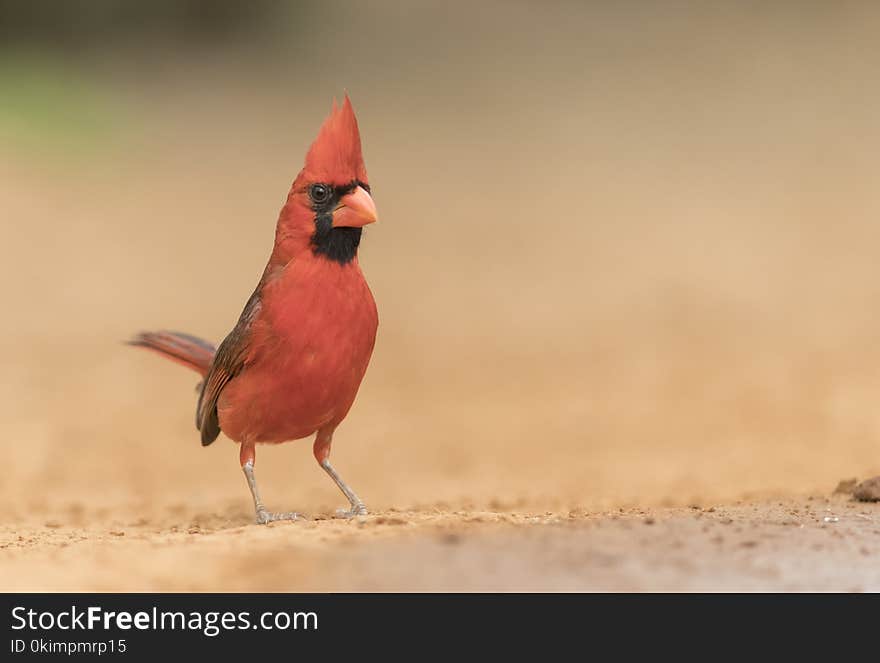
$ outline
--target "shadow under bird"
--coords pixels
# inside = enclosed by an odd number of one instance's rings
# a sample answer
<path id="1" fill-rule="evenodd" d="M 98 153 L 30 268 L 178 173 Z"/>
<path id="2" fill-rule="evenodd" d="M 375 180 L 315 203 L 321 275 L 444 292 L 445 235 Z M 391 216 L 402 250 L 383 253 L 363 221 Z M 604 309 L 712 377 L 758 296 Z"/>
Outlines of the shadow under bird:
<path id="1" fill-rule="evenodd" d="M 363 226 L 378 220 L 363 160 L 358 125 L 348 96 L 339 108 L 336 103 L 307 154 L 304 167 L 294 181 L 278 219 L 273 250 L 258 285 L 247 302 L 236 325 L 215 351 L 213 344 L 187 334 L 165 331 L 140 333 L 128 343 L 154 351 L 202 374 L 195 421 L 204 446 L 211 444 L 221 432 L 240 444 L 240 462 L 252 495 L 258 523 L 299 518 L 296 512 L 274 513 L 265 509 L 255 480 L 255 444 L 279 443 L 315 435 L 314 457 L 350 501 L 350 508 L 340 515 L 351 516 L 367 514 L 364 504 L 336 471 L 329 461 L 333 433 L 353 404 L 373 350 L 378 323 L 376 304 L 356 258 Z"/>

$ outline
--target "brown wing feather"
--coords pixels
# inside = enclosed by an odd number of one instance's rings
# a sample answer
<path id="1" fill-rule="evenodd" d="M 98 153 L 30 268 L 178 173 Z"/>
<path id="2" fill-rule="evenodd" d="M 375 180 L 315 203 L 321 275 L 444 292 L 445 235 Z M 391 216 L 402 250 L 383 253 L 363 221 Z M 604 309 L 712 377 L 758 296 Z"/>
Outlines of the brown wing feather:
<path id="1" fill-rule="evenodd" d="M 196 426 L 200 430 L 202 446 L 210 445 L 218 436 L 220 431 L 217 409 L 217 402 L 224 387 L 243 370 L 250 348 L 250 337 L 251 325 L 260 308 L 259 285 L 247 302 L 236 325 L 219 346 L 202 386 L 196 412 Z"/>

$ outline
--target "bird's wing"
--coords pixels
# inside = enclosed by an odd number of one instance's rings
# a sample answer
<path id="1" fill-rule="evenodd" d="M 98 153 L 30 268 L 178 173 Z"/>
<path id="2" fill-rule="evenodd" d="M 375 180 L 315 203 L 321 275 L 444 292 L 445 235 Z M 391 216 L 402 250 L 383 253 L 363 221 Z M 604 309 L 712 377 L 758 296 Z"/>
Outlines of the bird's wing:
<path id="1" fill-rule="evenodd" d="M 196 426 L 200 430 L 202 445 L 206 446 L 212 443 L 220 433 L 220 429 L 217 410 L 217 403 L 223 388 L 243 370 L 249 353 L 252 324 L 260 309 L 260 289 L 259 285 L 247 302 L 236 325 L 219 346 L 211 366 L 203 382 L 196 413 Z"/>

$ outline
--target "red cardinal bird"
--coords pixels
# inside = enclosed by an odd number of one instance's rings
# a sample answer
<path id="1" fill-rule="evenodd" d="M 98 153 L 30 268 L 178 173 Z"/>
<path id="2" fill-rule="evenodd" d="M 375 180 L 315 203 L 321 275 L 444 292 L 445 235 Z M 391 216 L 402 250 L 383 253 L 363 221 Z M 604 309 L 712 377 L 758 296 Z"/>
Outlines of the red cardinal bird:
<path id="1" fill-rule="evenodd" d="M 256 443 L 278 443 L 315 435 L 314 457 L 351 502 L 346 516 L 367 514 L 365 506 L 331 466 L 329 458 L 333 432 L 349 411 L 368 365 L 374 345 L 378 322 L 376 304 L 358 263 L 357 254 L 363 226 L 378 220 L 363 160 L 357 122 L 348 96 L 340 108 L 335 104 L 307 155 L 304 167 L 294 181 L 278 219 L 274 247 L 262 276 L 234 328 L 216 350 L 210 343 L 185 334 L 170 332 L 143 332 L 129 342 L 133 345 L 146 347 L 203 375 L 195 419 L 204 446 L 212 443 L 221 431 L 240 444 L 240 461 L 250 489 L 259 523 L 298 518 L 296 513 L 268 513 L 261 500 L 254 473 Z"/>

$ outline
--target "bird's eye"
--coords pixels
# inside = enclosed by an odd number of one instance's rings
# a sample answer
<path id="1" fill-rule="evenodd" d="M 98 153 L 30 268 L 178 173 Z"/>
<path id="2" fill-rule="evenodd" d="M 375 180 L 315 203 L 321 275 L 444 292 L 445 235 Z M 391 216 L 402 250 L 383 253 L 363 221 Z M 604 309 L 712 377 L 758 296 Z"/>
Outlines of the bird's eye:
<path id="1" fill-rule="evenodd" d="M 321 184 L 312 184 L 309 190 L 310 197 L 313 202 L 319 204 L 327 202 L 331 195 L 331 189 L 327 185 Z"/>

